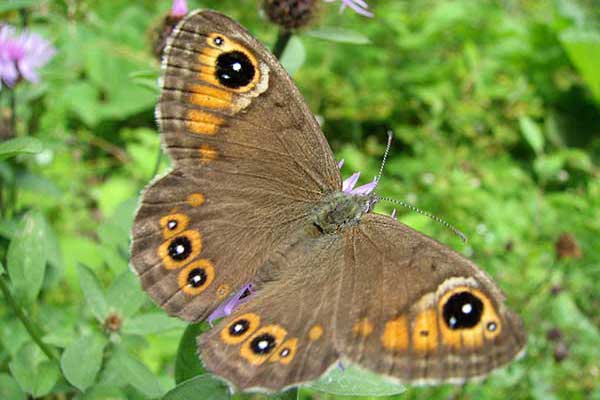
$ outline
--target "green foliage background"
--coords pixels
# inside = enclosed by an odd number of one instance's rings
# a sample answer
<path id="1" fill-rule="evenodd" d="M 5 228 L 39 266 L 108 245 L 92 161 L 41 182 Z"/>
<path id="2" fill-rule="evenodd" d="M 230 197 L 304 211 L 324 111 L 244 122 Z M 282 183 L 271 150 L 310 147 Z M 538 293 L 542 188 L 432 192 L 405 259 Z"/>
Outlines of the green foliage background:
<path id="1" fill-rule="evenodd" d="M 526 357 L 482 381 L 461 387 L 409 388 L 397 399 L 600 399 L 600 313 L 600 186 L 598 163 L 600 156 L 600 10 L 593 0 L 473 0 L 372 1 L 375 17 L 368 19 L 324 3 L 313 29 L 336 28 L 335 40 L 323 40 L 316 31 L 297 35 L 284 59 L 314 113 L 323 117 L 323 128 L 337 157 L 346 159 L 343 176 L 360 170 L 367 181 L 376 174 L 384 148 L 387 128 L 394 130 L 395 140 L 380 193 L 415 204 L 460 227 L 471 239 L 465 244 L 443 227 L 420 215 L 400 210 L 400 219 L 471 257 L 494 277 L 507 294 L 508 305 L 522 315 L 530 338 Z M 19 84 L 16 90 L 17 132 L 6 132 L 10 115 L 8 90 L 0 90 L 0 213 L 0 272 L 16 304 L 0 302 L 0 399 L 24 399 L 28 396 L 50 399 L 142 399 L 162 397 L 179 382 L 192 377 L 200 367 L 189 344 L 202 326 L 186 327 L 153 306 L 128 268 L 129 232 L 139 193 L 153 175 L 160 141 L 153 120 L 158 62 L 151 53 L 153 33 L 170 7 L 169 1 L 30 1 L 17 0 L 0 2 L 0 21 L 18 25 L 25 24 L 52 41 L 59 50 L 38 85 Z M 258 3 L 250 1 L 193 1 L 190 6 L 214 8 L 236 18 L 266 44 L 273 44 L 278 30 L 260 15 Z M 560 258 L 554 247 L 561 233 L 568 233 L 580 250 L 580 256 Z M 205 393 L 194 391 L 197 399 L 224 396 L 220 385 L 203 377 Z M 300 398 L 328 399 L 335 396 L 303 389 Z M 19 309 L 32 323 L 29 333 L 17 317 Z M 190 398 L 181 387 L 166 398 Z M 359 41 L 366 37 L 370 44 L 340 43 L 340 39 Z M 45 353 L 31 338 L 42 337 Z M 379 211 L 391 212 L 391 204 L 382 203 Z M 169 162 L 163 158 L 159 171 L 167 171 Z"/>

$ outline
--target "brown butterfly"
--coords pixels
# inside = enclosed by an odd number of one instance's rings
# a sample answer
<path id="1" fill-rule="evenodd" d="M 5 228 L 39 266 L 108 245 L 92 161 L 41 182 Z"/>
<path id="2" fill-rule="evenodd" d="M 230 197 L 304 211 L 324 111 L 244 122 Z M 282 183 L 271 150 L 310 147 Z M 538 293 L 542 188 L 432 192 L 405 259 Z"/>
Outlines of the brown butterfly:
<path id="1" fill-rule="evenodd" d="M 156 110 L 165 148 L 175 163 L 172 171 L 146 188 L 133 228 L 132 261 L 144 288 L 155 302 L 171 314 L 190 321 L 204 321 L 216 308 L 250 282 L 256 292 L 232 313 L 198 339 L 199 353 L 207 369 L 237 389 L 275 391 L 319 378 L 341 359 L 401 382 L 414 383 L 460 382 L 483 375 L 517 357 L 527 341 L 519 318 L 505 307 L 503 294 L 485 273 L 468 259 L 389 217 L 371 212 L 378 195 L 343 192 L 341 178 L 330 148 L 320 128 L 288 74 L 266 48 L 237 23 L 214 11 L 190 13 L 175 29 L 165 49 L 160 100 Z"/>

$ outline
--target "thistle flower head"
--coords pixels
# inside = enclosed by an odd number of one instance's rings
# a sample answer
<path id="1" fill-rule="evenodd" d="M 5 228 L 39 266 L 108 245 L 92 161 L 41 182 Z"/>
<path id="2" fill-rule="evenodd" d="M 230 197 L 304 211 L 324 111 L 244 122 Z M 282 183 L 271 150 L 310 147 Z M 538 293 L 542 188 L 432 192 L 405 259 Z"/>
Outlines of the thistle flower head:
<path id="1" fill-rule="evenodd" d="M 377 177 L 371 182 L 367 184 L 356 187 L 355 186 L 358 181 L 360 176 L 360 172 L 356 172 L 349 177 L 343 180 L 342 187 L 342 192 L 353 195 L 366 195 L 370 194 L 374 190 L 377 185 Z M 343 159 L 338 162 L 338 168 L 342 167 L 344 163 Z"/>
<path id="2" fill-rule="evenodd" d="M 2 25 L 0 28 L 0 89 L 3 83 L 11 88 L 21 79 L 25 79 L 33 83 L 39 83 L 38 69 L 46 65 L 56 52 L 55 48 L 45 39 L 39 35 L 29 31 L 25 31 L 20 34 L 17 33 L 14 27 L 7 25 Z"/>
<path id="3" fill-rule="evenodd" d="M 185 16 L 188 12 L 188 9 L 187 0 L 174 0 L 172 6 L 171 10 L 170 15 L 174 17 L 181 17 Z"/>
<path id="4" fill-rule="evenodd" d="M 317 13 L 318 5 L 318 0 L 265 0 L 263 4 L 263 8 L 269 20 L 275 24 L 280 26 L 287 31 L 291 31 L 299 29 L 308 25 L 312 22 Z"/>

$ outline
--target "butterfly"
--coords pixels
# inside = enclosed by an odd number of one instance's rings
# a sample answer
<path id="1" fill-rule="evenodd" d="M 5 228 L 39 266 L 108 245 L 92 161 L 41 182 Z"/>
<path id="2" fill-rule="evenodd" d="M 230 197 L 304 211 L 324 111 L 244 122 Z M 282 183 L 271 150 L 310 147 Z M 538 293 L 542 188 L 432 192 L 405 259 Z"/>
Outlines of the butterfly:
<path id="1" fill-rule="evenodd" d="M 372 193 L 356 193 L 342 190 L 342 179 L 328 142 L 295 85 L 277 60 L 243 26 L 214 11 L 195 11 L 180 22 L 167 43 L 162 65 L 161 96 L 155 112 L 165 149 L 175 164 L 171 172 L 147 186 L 133 225 L 132 263 L 147 294 L 169 314 L 190 321 L 203 321 L 250 283 L 254 292 L 227 316 L 198 338 L 198 352 L 207 369 L 237 390 L 277 391 L 317 379 L 343 360 L 400 382 L 417 384 L 456 383 L 482 376 L 514 359 L 524 348 L 527 339 L 519 317 L 505 307 L 503 294 L 490 278 L 470 260 L 392 218 L 372 211 L 379 197 Z"/>

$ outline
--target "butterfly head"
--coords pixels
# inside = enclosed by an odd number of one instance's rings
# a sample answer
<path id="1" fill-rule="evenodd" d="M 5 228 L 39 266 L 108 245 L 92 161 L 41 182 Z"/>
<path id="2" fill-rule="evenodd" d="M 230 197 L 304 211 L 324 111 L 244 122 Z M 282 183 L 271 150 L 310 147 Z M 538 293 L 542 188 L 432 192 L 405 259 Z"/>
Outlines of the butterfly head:
<path id="1" fill-rule="evenodd" d="M 364 214 L 371 212 L 375 205 L 380 199 L 378 195 L 373 193 L 363 194 L 352 194 L 345 191 L 335 192 L 325 197 L 324 201 L 319 204 L 313 212 L 312 222 L 319 231 L 326 234 L 338 232 L 346 227 L 358 224 Z"/>

